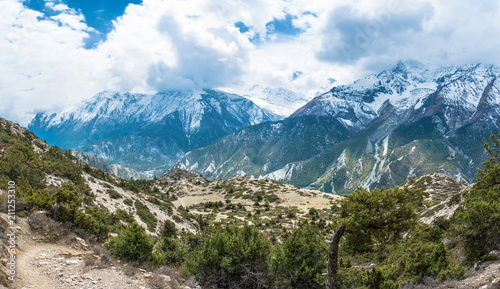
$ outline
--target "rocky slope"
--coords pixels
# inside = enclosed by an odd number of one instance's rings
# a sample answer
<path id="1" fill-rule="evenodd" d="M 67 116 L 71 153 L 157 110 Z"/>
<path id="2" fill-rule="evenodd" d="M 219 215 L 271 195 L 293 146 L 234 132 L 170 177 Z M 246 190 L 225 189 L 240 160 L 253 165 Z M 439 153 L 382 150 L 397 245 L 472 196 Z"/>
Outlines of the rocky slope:
<path id="1" fill-rule="evenodd" d="M 101 209 L 107 214 L 121 216 L 119 222 L 126 225 L 133 221 L 144 227 L 150 236 L 157 236 L 166 220 L 172 221 L 179 231 L 198 233 L 200 224 L 189 217 L 196 215 L 208 216 L 210 220 L 239 224 L 248 223 L 263 224 L 280 215 L 292 214 L 289 222 L 282 222 L 284 226 L 292 226 L 300 218 L 312 218 L 308 213 L 311 208 L 322 211 L 316 217 L 322 217 L 326 223 L 332 213 L 331 208 L 341 197 L 327 194 L 317 191 L 303 189 L 274 181 L 245 178 L 236 178 L 224 181 L 209 181 L 196 173 L 180 170 L 175 170 L 155 181 L 150 190 L 135 189 L 133 183 L 127 183 L 109 174 L 90 167 L 59 150 L 58 153 L 57 160 L 69 158 L 65 168 L 79 168 L 80 176 L 83 186 L 91 198 L 91 204 L 83 202 L 78 210 L 84 212 L 89 205 Z M 108 288 L 155 288 L 159 284 L 168 288 L 181 285 L 192 286 L 180 277 L 180 273 L 174 269 L 173 274 L 142 272 L 138 269 L 132 268 L 111 257 L 107 251 L 99 245 L 92 247 L 77 235 L 73 225 L 59 223 L 46 216 L 53 214 L 54 205 L 51 209 L 38 211 L 26 218 L 24 211 L 26 199 L 19 197 L 18 202 L 19 210 L 15 227 L 18 242 L 16 248 L 19 272 L 14 283 L 0 278 L 0 284 L 12 288 L 71 288 L 75 286 L 82 288 L 94 288 L 99 286 Z M 13 153 L 8 149 L 18 143 L 29 144 L 36 157 L 44 161 L 46 167 L 51 167 L 47 154 L 53 153 L 54 148 L 39 139 L 29 131 L 0 117 L 0 158 Z M 55 173 L 43 173 L 43 191 L 38 193 L 58 194 L 59 190 L 63 191 L 75 183 L 55 170 Z M 155 227 L 143 219 L 137 203 L 142 203 L 155 219 Z M 3 277 L 7 276 L 7 262 L 10 257 L 7 250 L 2 250 L 0 268 Z M 3 212 L 0 218 L 0 228 L 4 233 L 12 229 Z M 11 172 L 1 171 L 0 179 L 2 183 L 11 176 Z M 221 205 L 217 211 L 209 212 L 206 203 Z M 0 194 L 5 202 L 7 192 L 2 186 Z M 8 245 L 9 239 L 4 236 L 0 240 L 3 245 Z M 25 196 L 25 188 L 21 186 L 18 196 Z M 43 168 L 27 167 L 28 171 Z M 41 281 L 46 282 L 42 285 L 36 285 Z"/>
<path id="2" fill-rule="evenodd" d="M 98 268 L 85 263 L 92 260 L 97 265 L 102 257 L 102 253 L 94 252 L 76 252 L 81 249 L 88 250 L 74 232 L 74 227 L 56 222 L 45 216 L 53 214 L 52 210 L 42 210 L 29 217 L 37 219 L 31 223 L 25 216 L 32 212 L 26 211 L 27 196 L 35 190 L 29 186 L 32 179 L 41 176 L 40 183 L 44 185 L 35 189 L 40 199 L 43 193 L 56 194 L 61 190 L 67 190 L 69 186 L 76 186 L 74 181 L 60 175 L 61 171 L 54 169 L 54 160 L 61 162 L 66 160 L 62 173 L 70 175 L 73 180 L 83 180 L 81 185 L 91 198 L 89 204 L 82 202 L 78 210 L 84 212 L 88 206 L 97 207 L 109 214 L 121 212 L 121 215 L 127 214 L 130 219 L 145 227 L 150 235 L 156 235 L 165 220 L 172 220 L 179 230 L 196 232 L 196 227 L 179 213 L 175 207 L 165 208 L 165 203 L 158 200 L 146 191 L 132 190 L 119 185 L 122 180 L 96 169 L 89 169 L 91 175 L 82 170 L 79 178 L 67 173 L 74 169 L 85 167 L 84 163 L 79 162 L 68 155 L 56 150 L 39 139 L 32 132 L 0 117 L 0 161 L 9 155 L 11 167 L 5 167 L 3 162 L 0 172 L 0 198 L 3 204 L 0 219 L 0 230 L 5 233 L 0 239 L 2 245 L 0 270 L 2 274 L 0 283 L 9 288 L 66 288 L 79 285 L 83 288 L 94 288 L 98 286 L 117 286 L 123 288 L 138 288 L 142 286 L 148 289 L 146 277 L 120 279 L 125 269 L 122 265 L 114 266 L 107 261 Z M 7 217 L 6 204 L 8 191 L 6 184 L 9 180 L 15 182 L 16 200 L 15 220 Z M 155 214 L 157 226 L 153 227 L 144 222 L 134 204 L 138 202 L 144 204 L 151 213 Z M 10 251 L 16 256 L 16 279 L 13 283 L 6 279 Z M 42 166 L 26 166 L 25 162 L 18 164 L 13 163 L 27 156 L 40 161 Z M 13 230 L 16 234 L 15 245 L 11 251 L 5 250 L 11 240 L 5 235 Z M 54 174 L 45 172 L 52 169 Z M 20 149 L 25 155 L 18 153 Z M 29 183 L 24 175 L 28 176 Z M 90 273 L 91 269 L 97 269 Z M 101 252 L 105 250 L 101 247 Z"/>
<path id="3" fill-rule="evenodd" d="M 218 140 L 208 147 L 192 151 L 177 162 L 174 166 L 195 171 L 212 178 L 246 175 L 264 176 L 296 185 L 321 189 L 326 192 L 347 193 L 359 186 L 370 188 L 381 187 L 393 187 L 414 177 L 438 171 L 464 182 L 473 182 L 478 169 L 487 157 L 481 149 L 482 139 L 500 131 L 500 121 L 496 116 L 500 114 L 500 90 L 497 83 L 500 70 L 496 67 L 477 64 L 454 67 L 428 67 L 413 61 L 399 62 L 393 69 L 357 81 L 352 84 L 335 87 L 330 91 L 317 97 L 291 115 L 288 119 L 270 124 L 246 128 Z M 334 138 L 326 132 L 337 131 Z M 328 129 L 320 130 L 322 125 L 326 125 Z"/>
<path id="4" fill-rule="evenodd" d="M 90 175 L 83 169 L 80 176 L 84 182 L 84 186 L 90 190 L 90 192 L 94 197 L 92 205 L 96 205 L 104 209 L 109 213 L 114 213 L 116 210 L 121 209 L 131 214 L 135 221 L 145 227 L 153 234 L 160 230 L 162 221 L 168 220 L 173 220 L 172 216 L 178 214 L 174 208 L 168 211 L 157 204 L 158 202 L 150 193 L 137 189 L 134 191 L 123 184 L 120 178 L 94 168 L 89 168 Z M 0 138 L 0 142 L 8 148 L 17 142 L 29 139 L 36 154 L 43 160 L 43 153 L 46 153 L 52 148 L 27 130 L 17 125 L 0 117 L 0 137 L 3 137 L 3 132 L 10 131 L 12 137 L 8 143 L 2 143 L 2 138 Z M 156 228 L 149 227 L 142 221 L 132 203 L 139 201 L 145 204 L 149 210 L 155 213 L 159 224 Z M 62 188 L 67 184 L 74 183 L 69 178 L 54 174 L 44 173 L 43 183 L 46 188 L 51 190 Z M 194 230 L 194 227 L 190 224 L 188 220 L 181 218 L 181 222 L 177 221 L 177 225 L 188 230 Z M 79 162 L 73 158 L 71 166 L 78 167 L 83 167 L 87 164 Z M 5 188 L 0 188 L 1 193 L 4 201 L 6 192 Z M 1 156 L 6 151 L 0 151 Z M 42 168 L 29 168 L 33 170 Z M 88 205 L 83 205 L 82 209 Z M 131 203 L 126 202 L 130 199 Z M 70 158 L 66 156 L 62 158 Z M 111 193 L 112 190 L 115 194 Z"/>
<path id="5" fill-rule="evenodd" d="M 57 145 L 64 149 L 72 149 L 97 155 L 112 163 L 116 163 L 142 171 L 165 167 L 176 160 L 188 151 L 208 145 L 216 139 L 244 127 L 260 123 L 279 119 L 276 115 L 259 107 L 247 99 L 237 95 L 213 90 L 197 91 L 175 91 L 153 94 L 139 94 L 102 92 L 87 101 L 57 113 L 39 113 L 27 127 L 51 145 Z"/>

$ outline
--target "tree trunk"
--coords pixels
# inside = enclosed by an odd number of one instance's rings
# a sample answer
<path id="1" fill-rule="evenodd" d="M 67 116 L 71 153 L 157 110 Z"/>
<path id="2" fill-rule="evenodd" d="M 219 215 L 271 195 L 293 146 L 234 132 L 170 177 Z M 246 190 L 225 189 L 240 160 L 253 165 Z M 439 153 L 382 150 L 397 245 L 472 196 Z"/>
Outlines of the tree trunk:
<path id="1" fill-rule="evenodd" d="M 345 230 L 345 225 L 341 225 L 335 232 L 329 247 L 328 257 L 327 270 L 326 281 L 325 283 L 326 289 L 335 289 L 336 287 L 337 272 L 338 256 L 338 248 L 340 240 Z"/>

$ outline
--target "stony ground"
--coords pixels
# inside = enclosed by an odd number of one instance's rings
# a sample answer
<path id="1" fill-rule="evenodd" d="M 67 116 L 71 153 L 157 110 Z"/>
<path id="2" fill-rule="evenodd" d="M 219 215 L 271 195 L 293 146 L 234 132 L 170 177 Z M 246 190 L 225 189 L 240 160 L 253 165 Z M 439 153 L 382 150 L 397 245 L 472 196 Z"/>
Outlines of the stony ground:
<path id="1" fill-rule="evenodd" d="M 79 288 L 84 289 L 115 289 L 119 288 L 132 289 L 138 289 L 181 288 L 178 281 L 179 276 L 169 276 L 134 267 L 130 264 L 113 258 L 103 247 L 96 245 L 90 246 L 82 239 L 70 233 L 55 242 L 48 242 L 44 235 L 30 229 L 27 218 L 19 218 L 16 233 L 16 241 L 19 252 L 16 256 L 16 280 L 7 287 L 0 284 L 0 288 L 29 289 Z M 196 288 L 196 286 L 190 286 L 183 284 L 182 288 Z M 7 260 L 4 255 L 1 261 L 4 266 Z M 0 219 L 5 220 L 5 215 L 1 214 Z"/>

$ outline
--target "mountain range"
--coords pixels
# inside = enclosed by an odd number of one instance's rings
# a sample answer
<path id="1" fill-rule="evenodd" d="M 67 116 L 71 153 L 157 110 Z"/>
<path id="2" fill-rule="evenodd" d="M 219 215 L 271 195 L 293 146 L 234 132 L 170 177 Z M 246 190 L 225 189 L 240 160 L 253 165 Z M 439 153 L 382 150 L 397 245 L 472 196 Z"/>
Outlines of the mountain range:
<path id="1" fill-rule="evenodd" d="M 101 92 L 85 102 L 55 113 L 38 113 L 27 127 L 51 145 L 56 145 L 64 149 L 70 149 L 90 153 L 101 157 L 110 163 L 123 165 L 140 171 L 155 170 L 167 167 L 191 150 L 206 146 L 221 137 L 242 128 L 264 122 L 277 120 L 281 118 L 273 113 L 259 107 L 245 97 L 209 89 L 201 91 L 172 91 L 153 94 L 141 94 L 106 92 Z"/>
<path id="2" fill-rule="evenodd" d="M 347 193 L 359 186 L 370 188 L 385 186 L 392 187 L 404 182 L 413 177 L 439 171 L 465 183 L 474 182 L 476 172 L 486 158 L 485 152 L 478 150 L 483 139 L 500 132 L 500 92 L 497 79 L 500 74 L 500 68 L 480 64 L 459 66 L 430 67 L 414 61 L 405 61 L 397 64 L 393 69 L 372 75 L 348 85 L 337 86 L 312 100 L 284 120 L 265 123 L 245 128 L 219 139 L 209 146 L 192 151 L 180 159 L 174 166 L 195 171 L 209 178 L 225 178 L 241 175 L 262 176 L 304 187 L 317 188 L 326 192 Z"/>
<path id="3" fill-rule="evenodd" d="M 479 148 L 483 139 L 500 131 L 500 92 L 497 80 L 500 71 L 498 67 L 479 64 L 456 66 L 427 66 L 415 61 L 400 61 L 394 68 L 371 75 L 347 85 L 339 85 L 307 102 L 304 96 L 283 88 L 274 90 L 257 85 L 244 97 L 215 90 L 165 92 L 154 94 L 139 94 L 102 92 L 86 102 L 58 113 L 39 113 L 28 127 L 48 143 L 97 155 L 109 162 L 142 171 L 179 168 L 195 171 L 210 179 L 244 176 L 265 177 L 301 186 L 339 194 L 349 193 L 359 186 L 368 188 L 393 187 L 414 177 L 438 171 L 466 183 L 473 183 L 476 173 L 488 156 Z M 293 106 L 300 107 L 291 113 Z M 267 108 L 262 108 L 249 99 Z"/>

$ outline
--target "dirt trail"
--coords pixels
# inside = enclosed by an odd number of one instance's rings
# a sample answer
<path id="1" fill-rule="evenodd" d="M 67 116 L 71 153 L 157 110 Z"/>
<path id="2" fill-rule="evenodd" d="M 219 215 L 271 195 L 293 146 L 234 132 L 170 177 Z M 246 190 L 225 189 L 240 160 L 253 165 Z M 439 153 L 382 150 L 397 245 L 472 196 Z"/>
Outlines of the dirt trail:
<path id="1" fill-rule="evenodd" d="M 47 252 L 53 252 L 57 251 L 61 252 L 77 254 L 81 252 L 67 248 L 69 247 L 53 244 L 34 243 L 32 244 L 25 244 L 26 251 L 20 253 L 17 262 L 17 267 L 16 269 L 17 277 L 14 288 L 17 288 L 49 289 L 57 288 L 57 280 L 50 278 L 42 272 L 36 265 L 36 259 L 40 259 L 39 265 L 44 263 L 43 259 Z"/>
<path id="2" fill-rule="evenodd" d="M 117 260 L 106 262 L 104 266 L 101 261 L 102 255 L 98 255 L 93 251 L 85 249 L 87 245 L 80 239 L 71 233 L 56 243 L 44 243 L 42 237 L 30 229 L 26 218 L 18 218 L 18 229 L 16 233 L 16 243 L 19 250 L 16 260 L 16 280 L 9 288 L 18 289 L 47 289 L 66 288 L 95 289 L 99 288 L 108 289 L 122 288 L 133 289 L 148 288 L 146 277 L 149 273 L 145 271 L 141 272 Z"/>
<path id="3" fill-rule="evenodd" d="M 50 289 L 57 288 L 57 284 L 56 280 L 50 278 L 41 271 L 35 264 L 37 263 L 35 260 L 46 255 L 46 252 L 53 251 L 58 251 L 72 253 L 77 253 L 79 252 L 67 246 L 59 244 L 45 243 L 37 242 L 36 234 L 30 230 L 27 220 L 24 218 L 18 218 L 18 224 L 19 228 L 16 241 L 20 252 L 17 256 L 16 267 L 16 278 L 13 288 L 17 288 Z"/>

